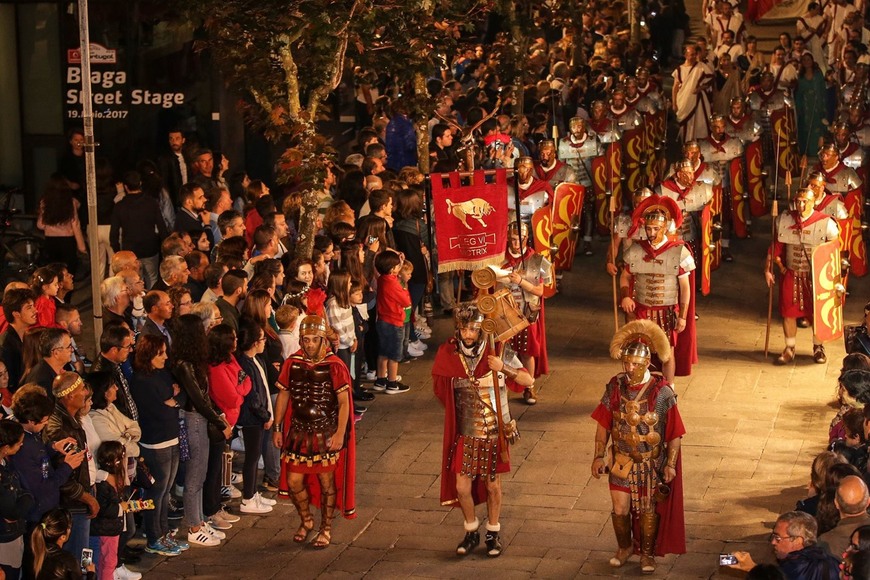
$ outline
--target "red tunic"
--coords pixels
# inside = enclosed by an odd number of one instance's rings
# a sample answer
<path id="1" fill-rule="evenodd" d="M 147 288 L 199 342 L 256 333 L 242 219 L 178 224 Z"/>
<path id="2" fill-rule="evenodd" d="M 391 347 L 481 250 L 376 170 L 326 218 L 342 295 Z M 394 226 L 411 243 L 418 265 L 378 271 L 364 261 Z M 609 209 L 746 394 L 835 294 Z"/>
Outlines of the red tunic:
<path id="1" fill-rule="evenodd" d="M 434 394 L 441 402 L 445 409 L 445 414 L 442 457 L 441 484 L 440 500 L 442 505 L 458 505 L 458 495 L 456 489 L 456 471 L 448 461 L 457 436 L 453 383 L 454 379 L 468 377 L 457 352 L 456 338 L 452 338 L 442 345 L 437 352 L 432 371 Z M 475 504 L 483 503 L 487 500 L 486 482 L 484 477 L 475 477 L 472 484 L 472 494 Z M 474 377 L 481 377 L 490 371 L 486 358 L 491 353 L 489 345 L 486 345 L 479 363 L 474 371 Z M 509 459 L 502 461 L 502 456 L 508 457 L 507 449 L 502 450 L 499 443 L 499 459 L 496 465 L 496 473 L 504 473 L 510 471 Z M 507 381 L 508 387 L 512 387 L 512 381 Z"/>
<path id="2" fill-rule="evenodd" d="M 356 517 L 355 506 L 355 433 L 351 385 L 352 381 L 346 366 L 336 355 L 330 353 L 321 362 L 329 364 L 332 383 L 334 390 L 345 389 L 339 396 L 346 396 L 348 404 L 348 421 L 346 429 L 345 446 L 341 451 L 338 461 L 335 465 L 328 466 L 316 465 L 309 467 L 302 465 L 294 465 L 281 461 L 280 494 L 286 497 L 288 492 L 287 473 L 305 473 L 304 484 L 307 489 L 311 503 L 320 508 L 321 499 L 320 484 L 316 474 L 334 470 L 337 493 L 336 508 L 342 511 L 345 518 L 352 519 Z M 289 384 L 290 368 L 295 365 L 311 366 L 311 362 L 305 359 L 302 350 L 285 359 L 276 385 L 285 391 Z M 283 436 L 287 441 L 292 415 L 292 404 L 288 404 L 283 421 L 284 431 Z"/>
<path id="3" fill-rule="evenodd" d="M 812 287 L 812 275 L 808 274 L 802 281 L 796 278 L 794 270 L 786 269 L 779 286 L 779 303 L 780 315 L 784 318 L 813 318 L 813 307 L 814 301 Z M 790 209 L 795 217 L 795 222 L 807 226 L 823 220 L 830 219 L 828 215 L 817 210 L 806 220 L 800 221 L 797 213 Z M 782 259 L 786 244 L 775 240 L 773 247 L 773 257 Z M 808 249 L 808 253 L 811 257 L 812 251 Z M 795 288 L 796 283 L 800 286 Z"/>
<path id="4" fill-rule="evenodd" d="M 669 554 L 682 554 L 686 552 L 682 478 L 681 453 L 677 458 L 675 478 L 669 483 L 671 491 L 667 500 L 656 503 L 656 510 L 661 519 L 656 542 L 655 555 L 662 556 Z M 620 402 L 620 389 L 613 389 L 610 400 L 605 404 L 600 402 L 591 415 L 596 422 L 609 432 L 613 426 L 613 413 L 619 410 Z M 664 438 L 666 443 L 685 435 L 686 431 L 678 409 L 675 404 L 667 411 Z M 662 375 L 652 374 L 652 383 L 646 395 L 653 407 L 661 389 L 668 384 Z M 632 512 L 635 538 L 639 538 L 639 522 L 637 513 Z M 639 546 L 635 543 L 635 553 L 639 553 Z"/>

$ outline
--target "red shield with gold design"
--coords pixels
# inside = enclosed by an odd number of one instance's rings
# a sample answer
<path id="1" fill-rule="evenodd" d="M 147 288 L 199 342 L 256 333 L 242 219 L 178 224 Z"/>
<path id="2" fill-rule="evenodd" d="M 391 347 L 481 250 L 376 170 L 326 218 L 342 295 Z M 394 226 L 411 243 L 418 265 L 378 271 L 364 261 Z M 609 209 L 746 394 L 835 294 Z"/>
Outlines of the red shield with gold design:
<path id="1" fill-rule="evenodd" d="M 535 251 L 552 262 L 552 254 L 551 250 L 553 231 L 552 211 L 549 204 L 535 211 L 532 217 L 531 224 L 533 235 L 533 243 Z M 555 276 L 551 276 L 551 285 L 544 285 L 544 298 L 550 298 L 556 294 L 556 283 Z"/>
<path id="2" fill-rule="evenodd" d="M 814 333 L 823 343 L 840 338 L 843 333 L 843 301 L 845 293 L 841 277 L 839 244 L 835 240 L 817 246 L 812 252 L 813 300 L 814 305 L 813 312 Z"/>
<path id="3" fill-rule="evenodd" d="M 732 223 L 733 231 L 736 237 L 742 239 L 748 237 L 748 215 L 747 206 L 748 196 L 746 192 L 746 183 L 744 179 L 745 175 L 741 158 L 737 157 L 729 162 L 728 167 L 731 191 L 730 196 Z"/>
<path id="4" fill-rule="evenodd" d="M 624 154 L 622 167 L 626 180 L 626 184 L 630 192 L 634 192 L 645 184 L 646 176 L 641 163 L 645 156 L 644 132 L 644 128 L 640 126 L 624 132 L 621 139 L 624 149 Z"/>
<path id="5" fill-rule="evenodd" d="M 577 238 L 572 227 L 579 223 L 585 191 L 584 185 L 570 183 L 561 183 L 555 188 L 552 206 L 551 226 L 552 246 L 556 248 L 552 261 L 557 271 L 571 271 L 576 250 Z"/>
<path id="6" fill-rule="evenodd" d="M 707 204 L 701 212 L 700 226 L 700 254 L 701 291 L 704 296 L 709 295 L 711 290 L 711 275 L 713 268 L 713 264 L 715 257 L 715 249 L 716 245 L 713 238 L 713 217 L 711 204 Z"/>
<path id="7" fill-rule="evenodd" d="M 789 107 L 784 107 L 770 113 L 770 121 L 773 133 L 774 154 L 778 156 L 777 161 L 780 173 L 783 174 L 787 172 L 794 173 L 797 166 L 797 162 L 793 144 L 796 137 L 794 114 L 793 109 Z"/>
<path id="8" fill-rule="evenodd" d="M 840 221 L 841 229 L 841 246 L 843 250 L 849 252 L 850 275 L 861 277 L 867 274 L 868 268 L 867 250 L 863 240 L 863 233 L 861 219 L 863 207 L 863 197 L 859 188 L 847 193 L 844 199 L 844 203 L 849 215 L 849 219 Z M 845 228 L 843 222 L 850 222 Z"/>
<path id="9" fill-rule="evenodd" d="M 723 198 L 723 189 L 720 181 L 712 186 L 713 194 L 711 202 L 708 204 L 711 214 L 711 241 L 712 245 L 711 252 L 711 270 L 715 270 L 719 268 L 721 259 L 721 227 L 723 219 L 723 205 L 725 201 Z"/>
<path id="10" fill-rule="evenodd" d="M 648 160 L 646 166 L 646 184 L 655 183 L 660 181 L 664 178 L 660 173 L 660 165 L 659 160 L 662 156 L 664 150 L 663 143 L 666 125 L 666 111 L 662 110 L 660 111 L 643 113 L 643 124 L 645 136 L 645 150 L 648 156 Z"/>
<path id="11" fill-rule="evenodd" d="M 600 235 L 609 235 L 610 231 L 610 206 L 609 197 L 611 193 L 615 197 L 617 205 L 616 212 L 620 213 L 622 202 L 621 157 L 621 148 L 619 142 L 614 142 L 606 145 L 605 154 L 592 160 L 592 178 L 594 195 L 595 221 L 596 229 Z"/>
<path id="12" fill-rule="evenodd" d="M 750 212 L 752 216 L 757 217 L 764 215 L 768 213 L 767 200 L 763 170 L 763 161 L 761 141 L 759 140 L 747 144 L 745 149 L 746 169 L 746 180 L 748 191 L 750 196 L 749 203 Z"/>

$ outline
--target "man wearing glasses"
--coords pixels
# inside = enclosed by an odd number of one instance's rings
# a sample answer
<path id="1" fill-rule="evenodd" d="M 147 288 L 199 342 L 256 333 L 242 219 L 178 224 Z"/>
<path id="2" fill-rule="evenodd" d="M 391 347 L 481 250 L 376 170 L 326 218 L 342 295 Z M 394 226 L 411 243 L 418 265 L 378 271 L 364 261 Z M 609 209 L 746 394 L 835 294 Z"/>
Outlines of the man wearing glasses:
<path id="1" fill-rule="evenodd" d="M 817 544 L 817 523 L 814 517 L 804 512 L 792 511 L 779 516 L 769 540 L 771 544 L 779 566 L 785 577 L 791 579 L 805 579 L 834 580 L 839 578 L 839 560 Z M 749 553 L 738 551 L 733 554 L 739 562 L 728 567 L 748 572 L 757 566 Z"/>
<path id="2" fill-rule="evenodd" d="M 115 405 L 124 415 L 138 422 L 138 410 L 132 396 L 130 388 L 125 375 L 121 368 L 121 364 L 127 361 L 134 348 L 134 340 L 133 335 L 129 327 L 121 323 L 114 323 L 105 326 L 100 339 L 100 354 L 92 369 L 93 372 L 110 372 L 113 376 L 118 387 L 118 391 Z"/>
<path id="3" fill-rule="evenodd" d="M 52 385 L 56 376 L 63 372 L 65 366 L 70 363 L 72 352 L 72 338 L 67 330 L 56 328 L 48 328 L 43 330 L 39 340 L 38 348 L 41 359 L 36 365 L 27 372 L 21 384 L 33 383 L 37 384 L 43 388 L 49 396 L 53 398 L 52 391 Z"/>

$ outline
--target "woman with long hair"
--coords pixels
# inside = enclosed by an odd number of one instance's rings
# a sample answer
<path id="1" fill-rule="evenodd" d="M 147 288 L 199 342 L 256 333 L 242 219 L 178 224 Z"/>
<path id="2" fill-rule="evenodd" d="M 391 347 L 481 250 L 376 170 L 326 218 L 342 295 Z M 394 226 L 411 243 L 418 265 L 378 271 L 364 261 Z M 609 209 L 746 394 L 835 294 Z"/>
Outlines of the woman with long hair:
<path id="1" fill-rule="evenodd" d="M 142 192 L 156 199 L 159 206 L 161 215 L 169 231 L 174 231 L 175 215 L 175 210 L 171 199 L 162 177 L 156 164 L 150 160 L 143 160 L 136 166 L 141 178 Z"/>
<path id="2" fill-rule="evenodd" d="M 192 296 L 190 290 L 185 286 L 178 285 L 167 288 L 167 293 L 173 306 L 172 315 L 167 324 L 170 329 L 174 323 L 180 316 L 191 313 L 193 304 Z"/>
<path id="3" fill-rule="evenodd" d="M 267 292 L 263 290 L 256 290 L 249 293 L 242 308 L 240 320 L 251 319 L 264 331 L 265 339 L 265 346 L 263 357 L 267 363 L 267 371 L 268 385 L 274 385 L 278 379 L 279 373 L 283 360 L 281 343 L 277 333 L 268 322 L 272 316 L 272 307 L 270 298 Z"/>
<path id="4" fill-rule="evenodd" d="M 180 542 L 171 534 L 168 517 L 171 486 L 175 480 L 180 460 L 179 437 L 179 404 L 177 399 L 181 390 L 166 367 L 168 359 L 166 339 L 162 336 L 142 334 L 137 341 L 130 388 L 140 416 L 141 438 L 139 442 L 141 456 L 155 481 L 151 487 L 145 490 L 145 498 L 154 501 L 154 509 L 143 512 L 147 544 L 146 552 L 167 556 L 177 556 L 188 546 L 186 542 Z"/>
<path id="5" fill-rule="evenodd" d="M 55 262 L 62 262 L 66 264 L 69 271 L 76 274 L 79 262 L 78 253 L 86 254 L 87 250 L 78 215 L 80 203 L 74 197 L 67 181 L 62 175 L 55 173 L 49 179 L 39 204 L 37 222 L 37 228 L 44 231 L 43 257 L 46 263 Z"/>
<path id="6" fill-rule="evenodd" d="M 235 352 L 235 358 L 252 386 L 243 397 L 236 425 L 241 429 L 245 448 L 245 457 L 243 469 L 243 490 L 240 510 L 244 513 L 267 513 L 272 511 L 275 501 L 261 496 L 257 490 L 257 472 L 258 462 L 262 454 L 265 437 L 272 425 L 272 416 L 273 412 L 268 387 L 268 376 L 267 371 L 269 364 L 263 356 L 267 339 L 263 328 L 251 318 L 243 317 L 240 321 L 237 348 Z"/>
<path id="7" fill-rule="evenodd" d="M 208 345 L 201 318 L 192 314 L 180 316 L 172 330 L 173 357 L 172 366 L 173 373 L 186 396 L 183 415 L 187 430 L 190 454 L 185 476 L 184 501 L 184 522 L 188 527 L 188 543 L 204 546 L 216 546 L 226 537 L 223 532 L 206 523 L 206 505 L 210 511 L 209 517 L 220 511 L 220 478 L 222 456 L 213 457 L 210 453 L 211 441 L 222 447 L 232 433 L 232 427 L 216 409 L 209 396 L 208 369 Z M 212 478 L 208 477 L 211 472 L 216 473 Z M 207 479 L 210 487 L 205 489 Z"/>
<path id="8" fill-rule="evenodd" d="M 414 316 L 421 304 L 426 293 L 427 285 L 432 283 L 429 272 L 429 246 L 428 231 L 423 216 L 423 202 L 422 191 L 418 188 L 411 188 L 397 192 L 395 200 L 396 204 L 396 221 L 393 227 L 393 234 L 396 245 L 396 250 L 404 254 L 405 260 L 410 262 L 414 267 L 408 284 L 408 289 L 411 299 L 412 316 Z M 415 320 L 411 327 L 411 342 L 415 343 L 421 338 L 417 328 L 420 321 Z M 416 344 L 416 348 L 420 348 L 421 344 Z"/>
<path id="9" fill-rule="evenodd" d="M 31 534 L 30 541 L 32 552 L 34 556 L 33 575 L 37 580 L 53 580 L 60 579 L 77 580 L 82 579 L 81 562 L 72 554 L 62 549 L 64 545 L 69 539 L 72 526 L 72 517 L 66 509 L 55 508 L 44 515 Z M 86 579 L 91 580 L 95 578 L 95 566 L 92 561 L 86 568 Z"/>

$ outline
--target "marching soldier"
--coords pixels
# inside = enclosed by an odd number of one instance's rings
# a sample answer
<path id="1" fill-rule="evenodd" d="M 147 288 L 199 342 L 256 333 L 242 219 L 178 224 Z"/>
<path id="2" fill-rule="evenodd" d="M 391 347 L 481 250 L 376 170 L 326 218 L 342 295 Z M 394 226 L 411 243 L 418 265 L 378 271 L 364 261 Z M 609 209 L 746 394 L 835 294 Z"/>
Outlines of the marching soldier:
<path id="1" fill-rule="evenodd" d="M 839 122 L 834 125 L 832 131 L 833 141 L 836 146 L 839 157 L 843 164 L 857 172 L 862 171 L 862 167 L 865 155 L 863 150 L 858 142 L 853 139 L 853 133 L 847 122 Z"/>
<path id="2" fill-rule="evenodd" d="M 849 218 L 849 215 L 844 203 L 841 195 L 832 193 L 826 189 L 827 182 L 824 175 L 820 172 L 814 172 L 809 175 L 807 188 L 813 190 L 815 198 L 815 210 L 821 212 L 836 220 L 838 223 Z M 844 256 L 848 256 L 848 248 L 841 247 L 841 252 L 844 252 Z"/>
<path id="3" fill-rule="evenodd" d="M 677 335 L 687 330 L 689 323 L 693 326 L 687 340 L 694 342 L 694 318 L 690 311 L 692 296 L 690 274 L 695 268 L 695 262 L 689 249 L 681 240 L 670 240 L 666 234 L 672 220 L 678 229 L 682 221 L 680 208 L 674 200 L 664 197 L 652 196 L 643 201 L 636 209 L 634 215 L 636 222 L 643 222 L 647 238 L 632 244 L 624 253 L 625 267 L 620 277 L 621 306 L 624 311 L 638 320 L 647 319 L 656 323 L 666 334 L 671 347 L 670 353 L 662 352 L 663 373 L 667 382 L 673 383 L 677 362 L 674 358 L 674 348 L 678 340 Z M 694 353 L 693 343 L 685 351 Z"/>
<path id="4" fill-rule="evenodd" d="M 641 96 L 650 100 L 658 111 L 666 107 L 659 87 L 655 82 L 651 80 L 649 70 L 645 67 L 638 67 L 635 72 L 635 76 L 637 83 L 637 88 L 638 92 Z"/>
<path id="5" fill-rule="evenodd" d="M 745 145 L 751 142 L 755 142 L 761 138 L 762 128 L 751 111 L 747 110 L 745 100 L 740 97 L 735 97 L 731 99 L 729 116 L 726 119 L 726 132 L 733 137 L 739 138 Z"/>
<path id="6" fill-rule="evenodd" d="M 612 276 L 616 276 L 619 272 L 617 265 L 620 249 L 624 252 L 632 243 L 646 238 L 645 228 L 639 226 L 632 221 L 632 213 L 640 204 L 643 200 L 654 195 L 653 191 L 647 187 L 643 187 L 634 192 L 632 199 L 632 207 L 626 209 L 615 217 L 611 242 L 608 250 L 606 270 Z"/>
<path id="7" fill-rule="evenodd" d="M 706 163 L 718 173 L 722 187 L 722 233 L 721 242 L 723 259 L 728 262 L 733 261 L 729 248 L 732 231 L 736 229 L 741 237 L 746 237 L 747 218 L 744 209 L 743 196 L 745 180 L 743 169 L 739 164 L 743 154 L 743 144 L 739 139 L 730 137 L 725 131 L 726 125 L 724 117 L 720 115 L 713 115 L 710 120 L 711 134 L 699 143 L 701 155 Z M 741 184 L 732 184 L 732 178 L 741 180 Z M 738 167 L 732 166 L 737 159 Z M 738 188 L 735 195 L 734 186 Z M 735 200 L 734 195 L 739 196 Z"/>
<path id="8" fill-rule="evenodd" d="M 589 128 L 593 130 L 601 143 L 605 145 L 619 140 L 621 132 L 616 124 L 608 113 L 608 107 L 602 100 L 596 100 L 591 103 L 590 108 L 591 115 L 588 124 Z"/>
<path id="9" fill-rule="evenodd" d="M 655 556 L 685 553 L 680 447 L 685 430 L 677 405 L 675 393 L 665 377 L 649 370 L 652 355 L 657 354 L 661 360 L 668 360 L 670 347 L 665 332 L 649 320 L 638 320 L 623 326 L 613 337 L 610 347 L 611 357 L 622 361 L 623 372 L 613 376 L 592 416 L 597 423 L 594 458 L 591 466 L 592 476 L 597 479 L 607 473 L 613 507 L 612 522 L 619 549 L 609 563 L 614 568 L 623 566 L 634 552 L 633 535 L 640 548 L 640 564 L 642 574 L 652 574 L 656 568 Z M 612 436 L 609 450 L 606 443 Z"/>
<path id="10" fill-rule="evenodd" d="M 569 122 L 569 133 L 559 142 L 559 158 L 574 170 L 578 182 L 586 188 L 581 218 L 583 235 L 584 252 L 587 256 L 592 254 L 591 242 L 595 219 L 594 197 L 592 187 L 592 165 L 593 159 L 603 154 L 603 150 L 595 133 L 589 130 L 585 120 L 581 117 L 574 117 Z"/>
<path id="11" fill-rule="evenodd" d="M 815 193 L 812 189 L 806 188 L 798 191 L 794 199 L 794 209 L 784 212 L 777 218 L 774 243 L 768 253 L 765 276 L 769 288 L 775 284 L 775 276 L 771 266 L 776 266 L 781 276 L 779 291 L 779 305 L 786 347 L 774 363 L 781 365 L 787 364 L 794 360 L 796 347 L 797 318 L 813 319 L 814 296 L 812 289 L 812 252 L 819 244 L 838 239 L 837 223 L 827 215 L 815 209 Z M 813 337 L 813 360 L 820 364 L 827 362 L 824 346 L 814 332 Z"/>
<path id="12" fill-rule="evenodd" d="M 825 143 L 819 151 L 819 164 L 814 168 L 824 176 L 826 183 L 826 188 L 830 193 L 841 195 L 852 224 L 843 224 L 841 235 L 841 247 L 848 250 L 848 256 L 852 274 L 859 276 L 865 275 L 868 270 L 866 249 L 864 245 L 861 223 L 861 218 L 863 211 L 863 181 L 855 170 L 842 161 L 836 143 Z"/>
<path id="13" fill-rule="evenodd" d="M 520 215 L 523 221 L 530 222 L 535 211 L 550 203 L 553 195 L 553 191 L 548 182 L 536 177 L 534 163 L 531 157 L 520 157 L 516 162 L 516 183 L 510 184 L 508 188 L 508 208 L 516 211 L 516 191 L 519 190 L 520 208 Z"/>
<path id="14" fill-rule="evenodd" d="M 618 130 L 623 133 L 640 126 L 642 123 L 642 118 L 639 112 L 626 103 L 626 94 L 625 89 L 618 85 L 612 90 L 610 104 L 608 110 L 608 115 L 615 125 Z"/>
<path id="15" fill-rule="evenodd" d="M 775 86 L 775 77 L 770 71 L 766 71 L 762 74 L 759 87 L 749 95 L 749 105 L 762 129 L 762 136 L 765 159 L 769 159 L 773 164 L 777 162 L 776 154 L 778 153 L 775 142 L 778 138 L 773 120 L 783 114 L 783 110 L 792 107 L 792 102 L 786 94 Z M 793 139 L 794 135 L 786 135 L 786 142 L 790 143 Z"/>
<path id="16" fill-rule="evenodd" d="M 640 93 L 638 89 L 638 82 L 636 78 L 632 77 L 628 77 L 624 79 L 624 101 L 627 106 L 641 115 L 658 111 L 660 109 L 654 101 Z"/>
<path id="17" fill-rule="evenodd" d="M 540 162 L 535 164 L 535 172 L 538 179 L 546 181 L 553 190 L 557 185 L 564 182 L 577 183 L 578 181 L 577 175 L 572 167 L 561 160 L 557 159 L 556 152 L 557 150 L 555 141 L 550 139 L 544 139 L 539 146 L 539 150 Z"/>
<path id="18" fill-rule="evenodd" d="M 475 504 L 486 502 L 487 518 L 485 540 L 487 556 L 498 557 L 503 549 L 499 536 L 502 492 L 500 474 L 510 472 L 509 446 L 518 436 L 516 422 L 511 418 L 506 390 L 508 386 L 530 387 L 534 380 L 509 349 L 500 355 L 486 341 L 481 326 L 485 318 L 475 303 L 467 303 L 457 307 L 454 318 L 456 327 L 455 336 L 439 348 L 433 368 L 433 390 L 445 409 L 440 498 L 442 505 L 459 505 L 463 515 L 465 535 L 456 550 L 457 555 L 466 556 L 480 544 L 480 522 L 475 513 Z"/>
<path id="19" fill-rule="evenodd" d="M 701 237 L 701 220 L 700 216 L 705 206 L 713 201 L 713 185 L 704 181 L 696 181 L 692 163 L 689 159 L 684 159 L 677 164 L 677 172 L 671 177 L 665 180 L 659 187 L 659 194 L 675 201 L 681 213 L 680 226 L 676 228 L 680 238 L 691 249 L 696 261 L 700 261 L 701 255 L 700 241 Z"/>

